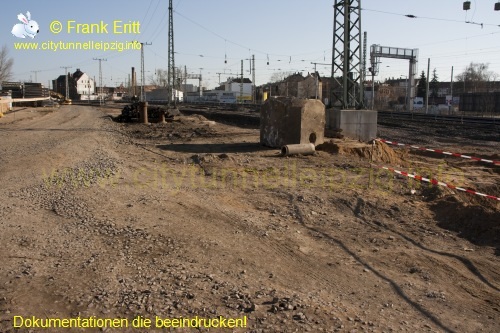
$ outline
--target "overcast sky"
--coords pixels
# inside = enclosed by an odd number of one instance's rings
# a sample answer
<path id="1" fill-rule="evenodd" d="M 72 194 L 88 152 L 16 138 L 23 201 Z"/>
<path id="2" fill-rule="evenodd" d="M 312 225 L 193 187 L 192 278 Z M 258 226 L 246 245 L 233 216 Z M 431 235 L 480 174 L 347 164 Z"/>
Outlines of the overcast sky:
<path id="1" fill-rule="evenodd" d="M 186 68 L 189 73 L 202 73 L 205 84 L 212 88 L 218 84 L 220 72 L 222 81 L 232 73 L 240 73 L 242 59 L 256 58 L 256 84 L 264 84 L 275 71 L 312 72 L 314 67 L 310 62 L 331 63 L 334 0 L 174 0 L 175 64 Z M 140 70 L 140 51 L 132 50 L 122 52 L 91 50 L 69 51 L 15 50 L 14 42 L 38 42 L 129 41 L 152 42 L 145 49 L 145 77 L 153 76 L 157 69 L 167 69 L 168 15 L 168 0 L 119 1 L 115 0 L 61 1 L 22 0 L 1 2 L 2 19 L 0 23 L 0 45 L 7 45 L 14 60 L 14 80 L 37 80 L 45 84 L 65 72 L 60 66 L 70 66 L 72 72 L 78 68 L 92 76 L 98 76 L 98 62 L 93 58 L 106 58 L 102 63 L 104 83 L 109 86 L 126 82 L 132 66 Z M 488 63 L 491 70 L 500 73 L 500 11 L 494 11 L 495 0 L 471 0 L 471 11 L 462 10 L 463 1 L 449 0 L 426 0 L 412 1 L 390 0 L 362 0 L 362 30 L 368 32 L 368 46 L 372 44 L 419 49 L 418 71 L 427 70 L 427 59 L 431 57 L 431 72 L 435 67 L 440 81 L 449 81 L 452 65 L 457 75 L 470 61 Z M 38 22 L 40 30 L 34 39 L 14 37 L 10 32 L 17 22 L 17 14 L 31 11 L 31 19 Z M 405 77 L 408 73 L 408 63 L 403 60 L 382 59 L 378 81 L 390 77 Z M 107 33 L 82 34 L 73 29 L 68 33 L 68 21 L 73 21 L 72 26 L 78 24 L 108 24 Z M 115 34 L 112 27 L 114 22 L 140 22 L 140 33 Z M 63 31 L 57 34 L 50 31 L 51 23 L 56 20 L 62 23 Z M 330 76 L 330 66 L 318 65 L 318 69 L 323 75 Z M 248 78 L 249 61 L 245 59 L 244 70 Z M 417 18 L 409 18 L 403 15 L 413 15 Z"/>

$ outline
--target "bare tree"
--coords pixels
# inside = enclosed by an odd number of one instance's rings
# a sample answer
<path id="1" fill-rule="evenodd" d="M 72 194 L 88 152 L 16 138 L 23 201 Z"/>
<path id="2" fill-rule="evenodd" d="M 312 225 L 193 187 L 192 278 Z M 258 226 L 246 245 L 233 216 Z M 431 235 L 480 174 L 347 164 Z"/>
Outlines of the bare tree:
<path id="1" fill-rule="evenodd" d="M 156 69 L 155 74 L 153 74 L 148 77 L 150 84 L 155 85 L 159 87 L 167 87 L 168 85 L 168 70 L 166 69 Z M 175 75 L 176 79 L 177 82 L 174 82 L 174 86 L 178 89 L 179 81 L 179 80 L 183 81 L 184 79 L 184 73 L 180 67 L 176 67 Z"/>
<path id="2" fill-rule="evenodd" d="M 497 74 L 489 70 L 489 64 L 481 63 L 477 63 L 471 62 L 465 69 L 463 72 L 456 76 L 457 83 L 461 81 L 462 85 L 458 84 L 458 89 L 463 88 L 463 92 L 479 92 L 486 91 L 488 87 L 488 82 L 495 78 Z"/>
<path id="3" fill-rule="evenodd" d="M 165 69 L 156 69 L 155 74 L 151 74 L 149 77 L 150 84 L 155 85 L 159 87 L 166 87 L 168 83 L 168 71 Z"/>
<path id="4" fill-rule="evenodd" d="M 11 79 L 12 75 L 13 59 L 8 56 L 8 50 L 6 46 L 5 45 L 1 48 L 0 53 L 0 83 L 4 81 L 7 81 Z"/>
<path id="5" fill-rule="evenodd" d="M 283 81 L 286 78 L 294 74 L 293 72 L 292 72 L 279 71 L 275 72 L 271 75 L 270 80 L 271 83 L 275 83 Z"/>
<path id="6" fill-rule="evenodd" d="M 315 76 L 311 75 L 308 75 L 305 79 L 299 82 L 298 83 L 298 97 L 301 98 L 314 98 L 316 94 L 316 81 Z"/>

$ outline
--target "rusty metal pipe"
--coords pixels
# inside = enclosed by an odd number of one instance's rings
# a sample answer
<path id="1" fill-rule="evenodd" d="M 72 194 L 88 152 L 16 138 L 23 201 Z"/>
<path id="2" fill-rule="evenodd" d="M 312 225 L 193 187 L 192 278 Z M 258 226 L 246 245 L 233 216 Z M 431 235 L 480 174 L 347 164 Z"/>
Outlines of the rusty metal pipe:
<path id="1" fill-rule="evenodd" d="M 281 153 L 283 156 L 296 155 L 294 154 L 310 155 L 314 154 L 315 150 L 315 148 L 314 144 L 310 143 L 306 144 L 294 144 L 286 145 L 281 148 Z"/>

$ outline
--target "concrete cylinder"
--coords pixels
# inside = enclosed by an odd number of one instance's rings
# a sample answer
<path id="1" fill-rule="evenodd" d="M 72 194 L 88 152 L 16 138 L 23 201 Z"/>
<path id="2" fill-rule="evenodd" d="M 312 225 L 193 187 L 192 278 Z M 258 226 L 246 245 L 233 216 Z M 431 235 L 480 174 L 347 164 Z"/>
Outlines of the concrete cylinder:
<path id="1" fill-rule="evenodd" d="M 283 156 L 296 155 L 294 154 L 310 155 L 314 154 L 315 150 L 315 148 L 314 144 L 310 143 L 306 144 L 294 144 L 286 145 L 281 148 L 281 153 Z"/>
<path id="2" fill-rule="evenodd" d="M 148 116 L 147 112 L 148 104 L 147 102 L 140 102 L 139 105 L 139 122 L 142 123 L 147 124 L 148 122 Z"/>

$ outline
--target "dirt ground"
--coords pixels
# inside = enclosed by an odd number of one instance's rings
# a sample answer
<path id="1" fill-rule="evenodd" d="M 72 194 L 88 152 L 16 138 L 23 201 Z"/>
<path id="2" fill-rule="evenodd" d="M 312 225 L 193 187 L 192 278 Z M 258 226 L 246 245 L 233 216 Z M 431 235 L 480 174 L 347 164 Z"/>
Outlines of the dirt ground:
<path id="1" fill-rule="evenodd" d="M 449 189 L 421 184 L 378 167 L 386 165 L 500 197 L 500 166 L 428 153 L 419 153 L 378 143 L 374 146 L 338 139 L 327 142 L 312 156 L 280 157 L 279 151 L 258 145 L 259 129 L 210 121 L 198 115 L 180 116 L 165 124 L 125 124 L 113 122 L 110 115 L 118 115 L 119 109 L 101 109 L 84 106 L 65 106 L 53 110 L 25 108 L 0 118 L 0 332 L 61 332 L 65 329 L 28 328 L 29 318 L 126 318 L 130 326 L 136 316 L 152 319 L 152 327 L 132 328 L 76 329 L 72 331 L 141 332 L 161 332 L 169 329 L 154 326 L 158 318 L 245 318 L 246 328 L 177 328 L 177 332 L 500 332 L 500 202 Z M 499 160 L 500 133 L 475 139 L 456 132 L 443 132 L 443 126 L 380 125 L 379 137 Z"/>

